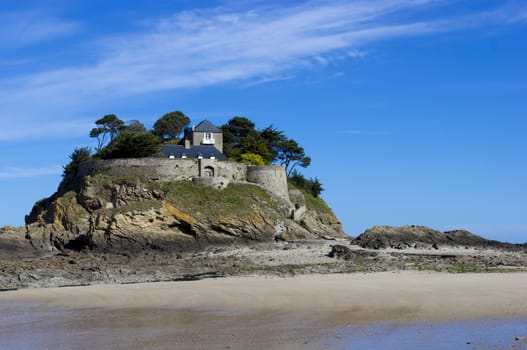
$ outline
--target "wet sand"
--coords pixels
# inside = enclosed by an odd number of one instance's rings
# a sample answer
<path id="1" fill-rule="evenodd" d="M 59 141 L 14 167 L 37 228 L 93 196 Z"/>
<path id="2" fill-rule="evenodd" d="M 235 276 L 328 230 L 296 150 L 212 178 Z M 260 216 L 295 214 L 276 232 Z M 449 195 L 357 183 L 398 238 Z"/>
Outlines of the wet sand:
<path id="1" fill-rule="evenodd" d="M 241 277 L 184 282 L 125 285 L 105 285 L 65 288 L 31 289 L 0 293 L 0 309 L 2 313 L 0 341 L 9 348 L 83 348 L 87 347 L 110 348 L 158 348 L 205 349 L 244 348 L 261 349 L 268 348 L 297 349 L 343 348 L 337 340 L 349 335 L 349 330 L 380 323 L 393 325 L 445 322 L 491 318 L 495 319 L 520 320 L 520 326 L 527 318 L 527 273 L 493 274 L 460 274 L 401 272 L 393 273 L 320 275 L 305 275 L 291 278 Z M 353 337 L 345 341 L 347 345 L 353 341 Z"/>

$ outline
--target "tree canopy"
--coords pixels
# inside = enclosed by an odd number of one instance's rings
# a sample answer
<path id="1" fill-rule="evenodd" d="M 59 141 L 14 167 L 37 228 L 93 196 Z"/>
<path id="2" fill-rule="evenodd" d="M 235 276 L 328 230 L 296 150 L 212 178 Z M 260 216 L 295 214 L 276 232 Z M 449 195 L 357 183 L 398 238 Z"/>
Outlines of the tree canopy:
<path id="1" fill-rule="evenodd" d="M 190 123 L 190 119 L 181 111 L 176 111 L 165 114 L 161 117 L 155 122 L 154 126 L 153 133 L 162 139 L 167 140 L 173 140 L 178 138 L 182 131 L 184 127 Z"/>
<path id="2" fill-rule="evenodd" d="M 255 124 L 251 121 L 245 117 L 235 116 L 228 121 L 227 124 L 223 125 L 221 128 L 224 134 L 224 140 L 227 140 L 227 142 L 239 141 L 244 139 L 252 134 L 256 133 Z"/>
<path id="3" fill-rule="evenodd" d="M 293 184 L 317 196 L 323 191 L 322 185 L 318 179 L 307 179 L 297 171 L 298 167 L 307 168 L 311 163 L 311 158 L 305 154 L 305 150 L 293 139 L 288 138 L 283 131 L 278 130 L 271 125 L 258 130 L 254 122 L 243 116 L 235 116 L 221 127 L 223 134 L 223 153 L 232 160 L 254 165 L 265 165 L 274 164 L 284 166 L 287 176 Z M 159 150 L 159 146 L 164 142 L 172 142 L 178 139 L 184 127 L 190 123 L 190 118 L 180 111 L 175 111 L 163 115 L 155 122 L 152 130 L 148 130 L 140 121 L 132 120 L 126 123 L 113 114 L 109 114 L 95 121 L 96 127 L 90 131 L 90 137 L 97 138 L 96 154 L 92 157 L 106 159 L 146 157 L 155 155 Z M 64 169 L 64 176 L 77 172 L 78 164 L 91 158 L 89 148 L 78 148 L 70 155 L 71 161 Z"/>
<path id="4" fill-rule="evenodd" d="M 100 151 L 105 145 L 107 141 L 111 143 L 118 134 L 125 123 L 114 114 L 109 114 L 95 121 L 95 123 L 97 126 L 90 131 L 90 137 L 94 137 L 98 139 L 97 151 Z"/>
<path id="5" fill-rule="evenodd" d="M 304 150 L 295 140 L 287 138 L 283 131 L 278 130 L 271 125 L 261 130 L 256 129 L 254 123 L 247 118 L 237 116 L 229 120 L 226 124 L 221 127 L 224 134 L 224 152 L 228 158 L 238 161 L 242 161 L 242 155 L 247 154 L 253 154 L 258 155 L 264 160 L 265 164 L 278 164 L 285 167 L 287 175 L 290 176 L 297 166 L 304 167 L 308 167 L 311 162 L 311 158 L 306 155 Z"/>
<path id="6" fill-rule="evenodd" d="M 105 147 L 96 154 L 103 159 L 126 158 L 139 158 L 152 156 L 158 152 L 161 143 L 161 139 L 145 128 L 143 124 L 137 121 L 132 121 L 123 126 L 119 135 L 115 138 Z"/>
<path id="7" fill-rule="evenodd" d="M 309 166 L 311 162 L 311 158 L 305 155 L 304 149 L 298 145 L 297 141 L 290 139 L 284 139 L 279 142 L 276 147 L 276 151 L 277 153 L 276 157 L 280 164 L 285 167 L 287 176 L 290 177 L 295 169 L 296 166 L 300 166 L 305 168 Z"/>
<path id="8" fill-rule="evenodd" d="M 69 157 L 70 161 L 64 168 L 63 172 L 63 176 L 73 176 L 77 175 L 78 168 L 80 163 L 88 161 L 91 159 L 91 153 L 89 147 L 84 147 L 82 148 L 76 148 Z"/>

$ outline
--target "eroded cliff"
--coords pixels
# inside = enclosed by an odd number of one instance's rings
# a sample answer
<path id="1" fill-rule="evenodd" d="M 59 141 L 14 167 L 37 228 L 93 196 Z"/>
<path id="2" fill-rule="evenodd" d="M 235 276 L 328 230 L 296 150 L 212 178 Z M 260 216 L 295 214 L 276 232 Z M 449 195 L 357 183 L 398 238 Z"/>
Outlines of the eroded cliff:
<path id="1" fill-rule="evenodd" d="M 44 251 L 69 250 L 125 251 L 130 253 L 135 251 L 149 249 L 174 252 L 194 250 L 209 245 L 327 237 L 346 238 L 339 222 L 321 198 L 311 198 L 298 190 L 292 190 L 295 210 L 291 211 L 291 203 L 286 203 L 260 187 L 251 184 L 233 183 L 221 190 L 188 181 L 170 182 L 151 182 L 138 177 L 97 175 L 82 177 L 61 185 L 59 192 L 48 198 L 37 202 L 31 212 L 26 218 L 27 238 L 35 248 Z"/>

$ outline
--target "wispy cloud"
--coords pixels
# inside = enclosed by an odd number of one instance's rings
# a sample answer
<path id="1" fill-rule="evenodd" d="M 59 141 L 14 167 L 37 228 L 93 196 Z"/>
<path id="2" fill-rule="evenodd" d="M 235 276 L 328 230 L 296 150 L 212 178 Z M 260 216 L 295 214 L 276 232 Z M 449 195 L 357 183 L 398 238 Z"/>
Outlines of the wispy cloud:
<path id="1" fill-rule="evenodd" d="M 31 178 L 44 176 L 51 175 L 56 175 L 61 174 L 63 170 L 61 166 L 55 166 L 32 168 L 9 167 L 0 169 L 0 180 L 6 179 L 10 179 Z"/>
<path id="2" fill-rule="evenodd" d="M 489 12 L 488 16 L 498 21 L 506 22 L 511 23 L 518 23 L 527 22 L 527 9 L 524 3 L 521 6 L 521 0 L 511 1 L 507 3 L 503 6 L 495 10 Z"/>
<path id="3" fill-rule="evenodd" d="M 329 65 L 343 59 L 367 59 L 365 45 L 383 40 L 455 30 L 495 22 L 520 22 L 527 5 L 508 6 L 492 12 L 470 14 L 460 18 L 437 18 L 418 21 L 407 15 L 417 11 L 423 11 L 442 2 L 437 0 L 370 0 L 366 1 L 313 1 L 294 6 L 261 7 L 244 10 L 229 10 L 224 7 L 211 9 L 181 12 L 156 22 L 142 31 L 99 39 L 91 48 L 91 54 L 97 57 L 94 64 L 80 66 L 73 63 L 57 70 L 42 71 L 35 74 L 14 77 L 0 81 L 0 116 L 32 110 L 54 111 L 54 105 L 80 108 L 116 98 L 134 96 L 147 93 L 186 88 L 196 88 L 237 81 L 243 86 L 290 78 L 298 71 L 315 66 Z M 12 26 L 2 31 L 12 39 L 3 39 L 3 45 L 9 45 L 11 40 L 27 44 L 67 34 L 76 28 L 75 24 L 67 21 L 37 16 L 35 21 L 27 20 L 15 25 L 16 21 L 7 19 Z M 5 132 L 0 135 L 0 140 L 11 137 Z M 66 117 L 58 113 L 57 120 Z M 36 133 L 43 129 L 36 127 Z"/>
<path id="4" fill-rule="evenodd" d="M 0 13 L 0 23 L 2 23 L 2 27 L 0 30 L 0 45 L 4 48 L 16 48 L 49 40 L 64 36 L 73 34 L 80 28 L 79 24 L 72 21 L 68 21 L 52 17 L 42 13 L 33 11 L 26 11 L 22 12 L 8 12 Z"/>
<path id="5" fill-rule="evenodd" d="M 68 138 L 86 135 L 89 131 L 94 126 L 93 122 L 85 121 L 80 121 L 70 120 L 66 121 L 62 120 L 47 120 L 43 121 L 39 120 L 18 120 L 15 118 L 6 118 L 5 122 L 3 122 L 3 126 L 0 130 L 0 141 L 25 140 L 31 139 L 32 137 L 43 136 Z"/>
<path id="6" fill-rule="evenodd" d="M 367 42 L 406 35 L 416 35 L 445 30 L 442 22 L 391 23 L 382 19 L 387 15 L 422 8 L 433 1 L 400 0 L 396 1 L 384 1 L 321 3 L 311 3 L 296 7 L 271 10 L 265 8 L 239 12 L 225 12 L 219 9 L 183 12 L 161 21 L 144 33 L 126 35 L 103 39 L 97 47 L 105 53 L 94 66 L 70 67 L 24 77 L 12 82 L 21 86 L 28 92 L 42 98 L 68 91 L 70 95 L 91 95 L 103 91 L 102 95 L 126 95 L 161 90 L 205 86 L 241 79 L 262 79 L 313 64 L 327 64 L 335 54 L 349 53 L 352 57 L 363 56 L 358 48 Z"/>

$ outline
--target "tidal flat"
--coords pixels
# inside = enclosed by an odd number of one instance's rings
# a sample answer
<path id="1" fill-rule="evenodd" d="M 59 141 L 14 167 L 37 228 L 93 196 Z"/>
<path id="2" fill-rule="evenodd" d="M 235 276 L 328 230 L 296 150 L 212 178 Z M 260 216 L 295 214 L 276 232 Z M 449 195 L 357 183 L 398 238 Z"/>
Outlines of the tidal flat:
<path id="1" fill-rule="evenodd" d="M 18 290 L 0 293 L 0 349 L 74 349 L 95 348 L 118 349 L 362 349 L 527 349 L 527 327 L 527 273 L 453 274 L 412 272 L 384 273 L 311 275 L 284 278 L 270 277 L 235 277 L 186 282 L 155 283 Z"/>

